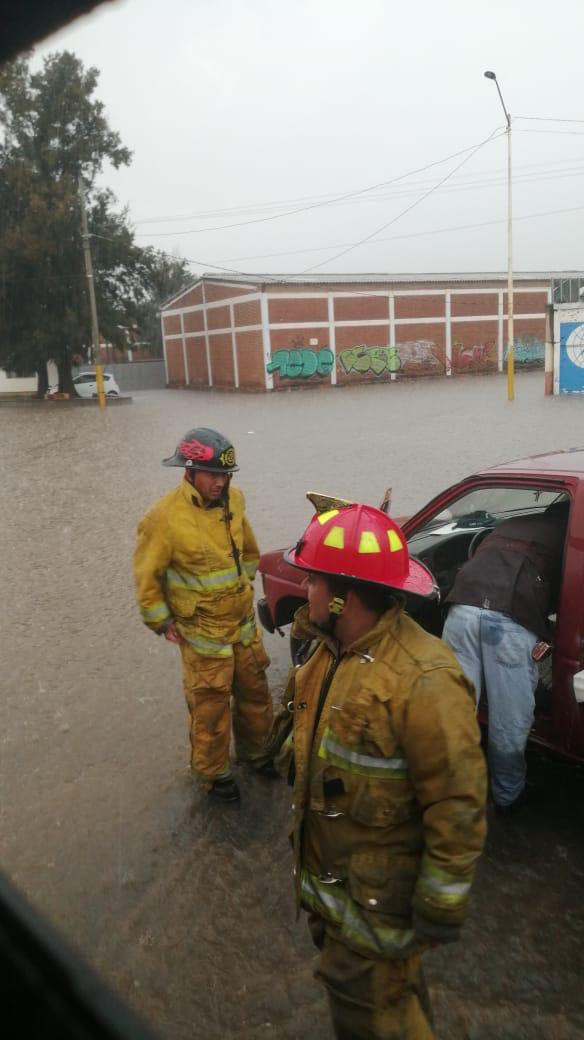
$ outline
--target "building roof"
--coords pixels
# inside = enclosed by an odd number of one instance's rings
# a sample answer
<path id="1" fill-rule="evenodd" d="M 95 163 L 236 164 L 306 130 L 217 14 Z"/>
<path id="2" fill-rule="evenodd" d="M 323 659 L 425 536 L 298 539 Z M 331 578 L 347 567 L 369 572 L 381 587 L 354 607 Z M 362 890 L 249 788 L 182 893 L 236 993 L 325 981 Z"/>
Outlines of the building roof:
<path id="1" fill-rule="evenodd" d="M 164 302 L 159 309 L 164 310 L 202 282 L 218 284 L 239 285 L 256 290 L 272 286 L 296 286 L 329 287 L 333 285 L 343 285 L 448 284 L 458 283 L 481 285 L 495 282 L 502 283 L 507 281 L 507 272 L 491 272 L 372 273 L 302 274 L 277 274 L 236 272 L 230 273 L 205 272 Z M 513 274 L 514 284 L 531 282 L 540 283 L 549 286 L 552 282 L 573 279 L 584 279 L 584 271 L 518 271 Z"/>
<path id="2" fill-rule="evenodd" d="M 258 284 L 281 283 L 314 285 L 363 283 L 368 284 L 384 283 L 477 282 L 506 281 L 508 276 L 506 271 L 494 272 L 441 272 L 419 273 L 384 273 L 298 274 L 228 273 L 222 274 L 206 272 L 195 280 L 195 284 L 200 281 Z M 584 271 L 518 271 L 513 273 L 513 281 L 550 281 L 560 279 L 584 277 Z"/>

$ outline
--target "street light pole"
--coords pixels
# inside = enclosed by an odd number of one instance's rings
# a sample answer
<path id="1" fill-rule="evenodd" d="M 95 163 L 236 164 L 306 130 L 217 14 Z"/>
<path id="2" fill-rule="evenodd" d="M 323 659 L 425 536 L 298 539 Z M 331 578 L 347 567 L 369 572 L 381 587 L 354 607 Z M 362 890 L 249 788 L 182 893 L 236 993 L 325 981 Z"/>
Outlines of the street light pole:
<path id="1" fill-rule="evenodd" d="M 491 71 L 485 71 L 484 76 L 489 79 L 494 81 L 496 86 L 506 119 L 507 151 L 508 221 L 508 312 L 507 319 L 508 339 L 507 362 L 507 400 L 514 400 L 514 330 L 513 287 L 512 240 L 512 162 L 511 139 L 511 117 L 505 105 L 495 72 Z"/>

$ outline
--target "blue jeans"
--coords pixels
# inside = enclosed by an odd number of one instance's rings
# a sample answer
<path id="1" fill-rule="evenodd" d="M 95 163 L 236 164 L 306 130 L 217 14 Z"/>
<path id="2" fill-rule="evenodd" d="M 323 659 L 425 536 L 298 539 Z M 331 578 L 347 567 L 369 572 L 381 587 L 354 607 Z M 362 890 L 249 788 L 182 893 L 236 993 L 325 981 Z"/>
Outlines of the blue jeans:
<path id="1" fill-rule="evenodd" d="M 484 682 L 488 705 L 489 720 L 488 731 L 488 756 L 492 795 L 495 802 L 502 806 L 510 804 L 520 795 L 525 784 L 526 769 L 524 751 L 533 721 L 538 669 L 530 654 L 537 642 L 536 636 L 504 614 L 474 606 L 452 605 L 443 630 L 443 639 L 452 649 L 463 671 L 474 685 L 478 702 Z"/>

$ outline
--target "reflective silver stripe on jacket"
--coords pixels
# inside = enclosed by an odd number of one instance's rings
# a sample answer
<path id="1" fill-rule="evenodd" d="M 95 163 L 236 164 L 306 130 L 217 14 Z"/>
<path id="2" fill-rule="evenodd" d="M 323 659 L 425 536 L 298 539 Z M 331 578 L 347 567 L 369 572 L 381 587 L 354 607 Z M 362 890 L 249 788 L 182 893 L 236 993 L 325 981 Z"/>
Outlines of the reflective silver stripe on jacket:
<path id="1" fill-rule="evenodd" d="M 401 929 L 392 928 L 377 922 L 371 924 L 371 914 L 367 920 L 364 913 L 351 897 L 345 887 L 345 883 L 333 884 L 323 880 L 303 869 L 301 873 L 301 895 L 302 903 L 305 908 L 315 912 L 339 928 L 342 936 L 350 943 L 361 947 L 365 950 L 390 958 L 404 958 L 417 943 L 413 928 Z"/>
<path id="2" fill-rule="evenodd" d="M 202 591 L 215 588 L 224 588 L 236 585 L 240 579 L 239 575 L 235 567 L 209 572 L 205 574 L 194 574 L 175 568 L 167 568 L 166 579 L 168 588 L 185 589 L 196 591 Z"/>
<path id="3" fill-rule="evenodd" d="M 404 779 L 408 776 L 407 761 L 401 752 L 388 757 L 381 757 L 367 754 L 345 744 L 338 740 L 327 725 L 324 732 L 318 752 L 319 757 L 352 773 L 369 777 L 384 779 Z"/>

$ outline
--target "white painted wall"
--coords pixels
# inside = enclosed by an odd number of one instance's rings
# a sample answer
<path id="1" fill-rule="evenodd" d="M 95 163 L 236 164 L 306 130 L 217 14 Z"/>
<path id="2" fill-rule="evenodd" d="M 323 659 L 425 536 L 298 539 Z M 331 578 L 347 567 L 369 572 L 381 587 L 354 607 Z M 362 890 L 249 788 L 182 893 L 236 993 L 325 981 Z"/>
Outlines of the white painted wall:
<path id="1" fill-rule="evenodd" d="M 28 395 L 35 394 L 37 390 L 38 382 L 36 375 L 28 377 L 9 377 L 5 370 L 0 369 L 0 394 L 21 394 Z M 49 361 L 47 364 L 47 372 L 49 385 L 55 385 L 58 381 L 58 371 L 55 362 Z"/>
<path id="2" fill-rule="evenodd" d="M 0 394 L 32 394 L 36 393 L 37 387 L 37 376 L 16 378 L 9 378 L 5 370 L 0 369 Z"/>

